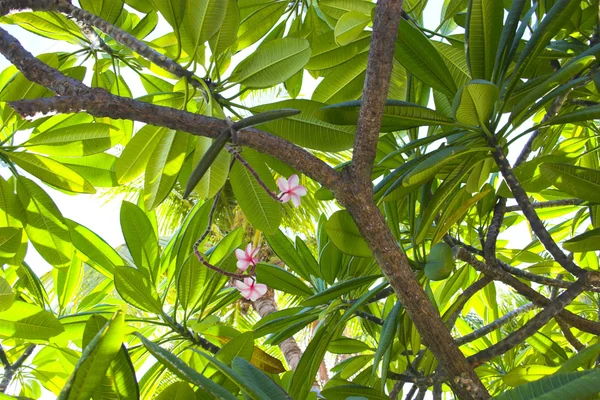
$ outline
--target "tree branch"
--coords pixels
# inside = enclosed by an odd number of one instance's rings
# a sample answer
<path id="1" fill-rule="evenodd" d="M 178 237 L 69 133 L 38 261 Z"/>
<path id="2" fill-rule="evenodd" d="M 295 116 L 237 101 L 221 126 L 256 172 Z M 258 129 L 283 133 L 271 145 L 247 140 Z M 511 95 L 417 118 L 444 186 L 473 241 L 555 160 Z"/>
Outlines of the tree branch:
<path id="1" fill-rule="evenodd" d="M 530 303 L 525 305 L 511 311 L 487 325 L 480 328 L 467 335 L 457 338 L 455 342 L 459 345 L 471 342 L 480 338 L 498 329 L 510 321 L 510 320 L 519 315 L 529 311 L 532 309 L 538 307 L 534 304 Z"/>
<path id="2" fill-rule="evenodd" d="M 537 209 L 541 209 L 545 208 L 566 206 L 573 205 L 580 205 L 585 202 L 580 199 L 562 199 L 558 200 L 554 200 L 550 201 L 542 202 L 531 203 L 532 208 Z M 517 205 L 513 205 L 515 206 L 510 206 L 506 207 L 506 212 L 515 212 L 521 211 L 521 207 Z"/>
<path id="3" fill-rule="evenodd" d="M 494 280 L 490 276 L 485 275 L 472 284 L 459 295 L 455 302 L 456 303 L 461 302 L 460 307 L 451 315 L 446 324 L 450 330 L 455 324 L 457 319 L 460 315 L 464 307 L 470 298 Z"/>
<path id="4" fill-rule="evenodd" d="M 10 384 L 14 376 L 18 371 L 26 360 L 32 353 L 37 345 L 31 343 L 25 350 L 20 357 L 16 360 L 14 364 L 10 365 L 3 350 L 2 349 L 2 354 L 4 354 L 2 362 L 4 366 L 4 374 L 2 379 L 0 382 L 0 393 L 4 393 Z M 5 365 L 4 360 L 7 360 Z"/>
<path id="5" fill-rule="evenodd" d="M 24 100 L 10 103 L 11 107 L 24 116 L 32 116 L 37 114 L 50 112 L 67 113 L 83 111 L 98 117 L 133 120 L 187 132 L 191 134 L 213 138 L 228 127 L 226 121 L 165 107 L 155 105 L 113 95 L 102 89 L 87 87 L 81 82 L 65 76 L 60 72 L 42 62 L 26 51 L 18 41 L 4 30 L 0 29 L 0 52 L 23 73 L 26 78 L 47 88 L 62 96 L 29 100 Z M 341 174 L 307 151 L 281 138 L 253 128 L 240 130 L 238 137 L 239 143 L 275 157 L 315 180 L 334 192 L 341 189 Z"/>
<path id="6" fill-rule="evenodd" d="M 580 278 L 553 301 L 520 328 L 499 342 L 482 351 L 468 358 L 472 365 L 478 366 L 491 359 L 506 352 L 520 344 L 536 332 L 558 314 L 579 295 L 580 295 L 589 284 L 588 279 L 590 273 L 586 271 Z"/>
<path id="7" fill-rule="evenodd" d="M 359 114 L 354 145 L 354 152 L 350 168 L 350 175 L 353 177 L 357 193 L 362 192 L 372 194 L 371 171 L 374 163 L 384 107 L 387 97 L 393 65 L 393 60 L 399 23 L 402 15 L 403 0 L 379 0 L 377 4 L 373 27 L 365 80 L 363 90 L 362 103 Z"/>
<path id="8" fill-rule="evenodd" d="M 492 153 L 495 160 L 507 184 L 511 190 L 516 200 L 530 224 L 531 228 L 535 233 L 540 241 L 557 262 L 566 270 L 576 276 L 582 276 L 586 272 L 578 266 L 563 253 L 554 240 L 533 208 L 525 191 L 520 184 L 503 152 L 502 148 L 496 143 L 494 139 L 488 139 L 490 146 L 494 149 Z"/>

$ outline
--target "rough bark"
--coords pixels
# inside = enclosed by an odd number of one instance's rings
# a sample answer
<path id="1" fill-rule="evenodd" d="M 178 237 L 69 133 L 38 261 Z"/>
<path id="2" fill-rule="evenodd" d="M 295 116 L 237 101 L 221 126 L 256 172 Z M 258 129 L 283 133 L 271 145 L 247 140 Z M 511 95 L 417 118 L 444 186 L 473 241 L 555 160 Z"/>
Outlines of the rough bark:
<path id="1" fill-rule="evenodd" d="M 295 370 L 299 362 L 302 355 L 302 351 L 293 337 L 289 337 L 280 343 L 279 346 L 290 369 Z M 253 303 L 253 306 L 258 313 L 262 318 L 277 311 L 278 311 L 277 305 L 274 298 L 274 293 L 272 289 L 269 289 L 267 293 Z"/>

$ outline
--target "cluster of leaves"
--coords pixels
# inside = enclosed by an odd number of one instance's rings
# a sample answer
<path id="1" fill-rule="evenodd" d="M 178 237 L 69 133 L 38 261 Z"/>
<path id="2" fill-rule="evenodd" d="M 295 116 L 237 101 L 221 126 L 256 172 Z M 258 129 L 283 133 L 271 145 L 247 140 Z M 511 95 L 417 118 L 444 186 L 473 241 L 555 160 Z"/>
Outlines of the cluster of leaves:
<path id="1" fill-rule="evenodd" d="M 166 198 L 179 200 L 191 173 L 213 143 L 211 139 L 149 124 L 135 130 L 133 122 L 83 113 L 48 116 L 31 121 L 20 117 L 8 103 L 53 96 L 47 88 L 30 81 L 13 65 L 0 73 L 0 154 L 8 179 L 0 178 L 0 313 L 1 361 L 20 396 L 39 398 L 42 387 L 63 398 L 191 398 L 314 399 L 313 380 L 324 359 L 336 361 L 321 393 L 326 399 L 386 399 L 404 378 L 413 383 L 434 373 L 439 365 L 403 306 L 392 294 L 360 230 L 347 210 L 321 215 L 322 210 L 336 208 L 333 193 L 303 177 L 309 192 L 298 217 L 271 197 L 252 174 L 275 191 L 275 177 L 298 173 L 282 161 L 247 148 L 241 152 L 251 171 L 222 149 L 194 189 L 188 211 L 166 239 L 158 234 Z M 520 308 L 505 325 L 478 337 L 478 332 L 528 302 L 493 281 L 471 297 L 461 295 L 483 276 L 470 265 L 439 256 L 434 248 L 443 240 L 481 250 L 499 197 L 514 198 L 492 154 L 498 149 L 514 155 L 516 140 L 533 131 L 535 156 L 528 160 L 529 150 L 513 172 L 530 198 L 550 207 L 537 210 L 552 236 L 585 269 L 597 271 L 600 246 L 598 128 L 593 120 L 600 119 L 598 63 L 598 1 L 446 0 L 436 32 L 421 28 L 426 1 L 404 0 L 405 18 L 400 22 L 395 57 L 372 177 L 375 200 L 429 297 L 456 336 L 474 335 L 460 347 L 469 356 L 492 346 L 537 314 L 533 307 Z M 221 119 L 286 108 L 301 110 L 299 114 L 261 124 L 258 128 L 309 150 L 339 170 L 347 165 L 361 106 L 375 3 L 364 0 L 79 0 L 80 7 L 138 39 L 142 44 L 193 70 L 200 80 L 162 69 L 118 40 L 55 12 L 25 11 L 1 17 L 1 23 L 17 25 L 42 37 L 75 45 L 75 51 L 43 54 L 37 58 L 67 76 L 123 97 Z M 600 349 L 595 335 L 576 329 L 567 333 L 553 320 L 522 342 L 475 369 L 489 391 L 501 398 L 585 398 L 598 392 L 598 370 L 593 368 Z M 118 252 L 85 226 L 65 218 L 43 186 L 70 193 L 94 193 L 143 182 L 138 202 L 121 204 L 121 228 L 127 245 Z M 206 260 L 226 272 L 236 272 L 235 249 L 264 241 L 273 253 L 256 266 L 256 279 L 276 291 L 281 310 L 258 319 L 226 277 L 205 267 L 192 254 L 192 246 L 208 227 L 215 200 L 219 234 L 199 244 Z M 507 241 L 495 240 L 495 258 L 526 278 L 555 278 L 568 285 L 576 279 L 546 252 L 537 235 L 527 244 L 512 249 Z M 295 371 L 286 371 L 278 345 L 290 338 L 311 337 Z M 600 298 L 590 289 L 572 301 L 569 311 L 595 320 Z M 54 269 L 39 277 L 24 259 L 31 245 Z M 526 230 L 526 218 L 515 208 L 505 215 L 503 229 Z M 313 235 L 292 240 L 279 228 L 283 223 Z M 417 384 L 421 393 L 450 389 L 426 381 Z M 169 26 L 166 34 L 150 39 L 162 16 Z M 443 263 L 443 275 L 428 275 L 426 266 Z M 36 351 L 23 369 L 20 357 L 33 345 Z M 308 76 L 319 80 L 313 93 L 305 94 Z M 531 285 L 544 295 L 556 296 L 547 286 Z M 277 102 L 256 101 L 271 94 L 277 88 Z M 140 78 L 135 83 L 122 77 L 125 70 Z"/>

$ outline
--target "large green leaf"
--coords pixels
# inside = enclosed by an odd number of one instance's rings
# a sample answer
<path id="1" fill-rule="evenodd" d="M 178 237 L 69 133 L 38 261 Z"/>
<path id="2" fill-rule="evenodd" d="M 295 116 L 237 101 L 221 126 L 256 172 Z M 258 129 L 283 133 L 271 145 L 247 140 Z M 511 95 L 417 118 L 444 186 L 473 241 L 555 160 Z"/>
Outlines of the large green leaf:
<path id="1" fill-rule="evenodd" d="M 492 115 L 496 101 L 498 100 L 500 92 L 497 86 L 488 81 L 478 80 L 473 80 L 459 90 L 454 101 L 454 105 L 456 120 L 462 124 L 474 126 L 482 126 L 486 124 Z"/>
<path id="2" fill-rule="evenodd" d="M 543 164 L 540 168 L 543 176 L 547 179 L 560 190 L 580 199 L 595 202 L 600 202 L 600 171 L 593 169 L 565 164 L 547 163 L 549 164 Z"/>
<path id="3" fill-rule="evenodd" d="M 71 302 L 80 288 L 83 280 L 83 266 L 81 262 L 78 258 L 74 257 L 69 268 L 56 268 L 53 270 L 54 284 L 54 288 L 58 298 L 58 303 L 61 310 L 65 309 L 67 305 Z"/>
<path id="4" fill-rule="evenodd" d="M 174 374 L 180 378 L 204 389 L 209 393 L 212 399 L 227 400 L 237 400 L 237 398 L 225 389 L 199 373 L 195 370 L 186 364 L 179 358 L 173 354 L 157 345 L 138 333 L 135 333 L 149 351 L 157 360 Z"/>
<path id="5" fill-rule="evenodd" d="M 312 55 L 310 60 L 305 67 L 308 70 L 324 70 L 338 66 L 353 58 L 357 55 L 368 51 L 370 39 L 370 32 L 363 32 L 352 42 L 344 46 L 340 46 L 336 43 L 333 31 L 328 31 L 314 38 L 311 44 Z"/>
<path id="6" fill-rule="evenodd" d="M 300 146 L 325 151 L 338 151 L 348 149 L 352 147 L 354 140 L 354 129 L 350 127 L 344 127 L 336 126 L 328 122 L 324 122 L 318 118 L 318 111 L 324 104 L 308 100 L 286 100 L 280 102 L 262 105 L 254 108 L 253 111 L 259 112 L 284 108 L 292 108 L 300 110 L 300 114 L 290 117 L 266 123 L 260 125 L 260 128 L 268 132 L 284 138 Z"/>
<path id="7" fill-rule="evenodd" d="M 190 35 L 194 49 L 201 46 L 219 30 L 224 19 L 227 7 L 227 0 L 187 0 L 187 6 L 185 16 L 186 32 Z M 191 51 L 192 54 L 196 51 Z"/>
<path id="8" fill-rule="evenodd" d="M 22 145 L 36 152 L 51 155 L 69 157 L 78 157 L 102 152 L 115 146 L 125 137 L 123 132 L 114 128 L 110 125 L 101 123 L 84 123 L 50 130 L 34 136 Z"/>
<path id="9" fill-rule="evenodd" d="M 238 32 L 238 50 L 243 49 L 253 44 L 267 33 L 277 22 L 285 12 L 288 5 L 288 1 L 271 1 L 261 4 L 255 4 L 250 2 L 246 2 L 246 6 L 250 11 L 242 10 L 242 6 L 240 3 L 240 13 L 242 17 Z"/>
<path id="10" fill-rule="evenodd" d="M 128 303 L 143 310 L 156 314 L 162 314 L 162 305 L 160 300 L 158 294 L 150 282 L 149 278 L 145 274 L 134 268 L 121 266 L 115 268 L 115 274 L 114 278 L 115 286 L 120 296 Z"/>
<path id="11" fill-rule="evenodd" d="M 22 206 L 17 195 L 14 191 L 14 186 L 0 177 L 0 226 L 6 227 L 21 228 L 23 227 L 25 219 L 25 211 Z"/>
<path id="12" fill-rule="evenodd" d="M 373 374 L 376 373 L 379 363 L 384 355 L 384 354 L 393 343 L 395 337 L 398 324 L 398 317 L 403 307 L 399 300 L 397 301 L 392 309 L 386 317 L 380 335 L 378 346 L 373 359 Z"/>
<path id="13" fill-rule="evenodd" d="M 314 91 L 312 96 L 312 100 L 330 104 L 351 100 L 356 100 L 361 96 L 365 78 L 368 54 L 366 52 L 360 54 L 334 69 L 322 80 Z"/>
<path id="14" fill-rule="evenodd" d="M 148 161 L 146 167 L 144 185 L 144 203 L 146 210 L 152 210 L 158 206 L 170 193 L 177 179 L 180 170 L 184 162 L 188 145 L 190 139 L 190 135 L 186 133 L 178 131 L 168 130 L 161 138 Z"/>
<path id="15" fill-rule="evenodd" d="M 107 370 L 106 375 L 94 391 L 93 399 L 106 400 L 112 399 L 125 400 L 135 400 L 139 399 L 139 387 L 135 375 L 135 371 L 127 350 L 123 344 L 110 364 Z M 95 313 L 86 323 L 83 335 L 82 347 L 85 348 L 103 328 L 106 324 L 109 321 L 101 315 Z"/>
<path id="16" fill-rule="evenodd" d="M 395 58 L 412 74 L 427 85 L 449 96 L 453 97 L 456 92 L 457 87 L 445 63 L 435 47 L 420 30 L 416 28 L 407 21 L 402 19 L 399 26 L 398 38 L 396 44 Z"/>
<path id="17" fill-rule="evenodd" d="M 594 106 L 584 107 L 576 110 L 572 112 L 565 113 L 551 118 L 545 123 L 539 126 L 553 125 L 566 124 L 571 123 L 575 124 L 580 123 L 591 121 L 595 119 L 600 119 L 600 105 L 596 105 Z"/>
<path id="18" fill-rule="evenodd" d="M 121 206 L 120 218 L 122 231 L 130 253 L 137 268 L 142 271 L 156 284 L 158 279 L 159 269 L 159 252 L 158 241 L 151 223 L 144 211 L 135 205 L 131 203 L 124 201 Z"/>
<path id="19" fill-rule="evenodd" d="M 503 393 L 493 398 L 500 400 L 550 400 L 563 398 L 571 400 L 586 399 L 600 391 L 600 369 L 589 370 L 565 373 L 560 373 L 545 377 L 534 382 L 530 382 Z"/>
<path id="20" fill-rule="evenodd" d="M 24 152 L 2 152 L 12 161 L 21 168 L 43 181 L 51 185 L 67 191 L 78 193 L 87 193 L 92 194 L 96 192 L 95 188 L 85 179 L 74 171 L 60 163 L 49 158 L 36 154 Z"/>
<path id="21" fill-rule="evenodd" d="M 256 269 L 257 281 L 265 284 L 270 288 L 271 288 L 299 296 L 309 296 L 313 294 L 312 290 L 310 290 L 303 281 L 284 269 L 274 265 L 263 263 L 258 263 Z"/>
<path id="22" fill-rule="evenodd" d="M 81 254 L 79 257 L 84 257 L 83 261 L 95 268 L 99 272 L 108 278 L 112 279 L 115 267 L 124 264 L 124 262 L 120 255 L 107 243 L 95 233 L 86 227 L 67 218 L 66 223 L 69 228 L 73 245 Z"/>
<path id="23" fill-rule="evenodd" d="M 332 286 L 308 298 L 302 302 L 302 305 L 308 307 L 323 304 L 333 299 L 339 298 L 343 295 L 347 295 L 350 291 L 365 286 L 381 276 L 375 275 L 372 276 L 366 276 L 354 278 L 339 282 Z"/>
<path id="24" fill-rule="evenodd" d="M 355 11 L 349 11 L 340 17 L 335 27 L 334 31 L 335 39 L 338 45 L 344 46 L 354 41 L 371 21 L 371 16 Z"/>
<path id="25" fill-rule="evenodd" d="M 473 79 L 482 79 L 490 81 L 494 72 L 496 54 L 502 32 L 504 16 L 504 8 L 502 2 L 494 0 L 473 0 L 469 1 L 467 28 L 466 27 L 465 35 L 467 54 L 467 58 Z"/>
<path id="26" fill-rule="evenodd" d="M 232 363 L 233 371 L 237 373 L 245 382 L 250 382 L 254 385 L 259 388 L 262 393 L 264 393 L 265 397 L 271 400 L 289 400 L 290 398 L 280 386 L 275 383 L 272 379 L 252 364 L 240 357 L 235 357 Z"/>
<path id="27" fill-rule="evenodd" d="M 344 253 L 360 257 L 372 257 L 372 254 L 366 242 L 360 233 L 358 228 L 351 216 L 346 210 L 341 210 L 336 212 L 330 217 L 325 226 L 325 229 L 331 240 L 335 245 L 338 248 Z"/>
<path id="28" fill-rule="evenodd" d="M 237 200 L 245 215 L 255 228 L 268 234 L 274 233 L 278 229 L 281 219 L 281 205 L 268 195 L 265 190 L 256 180 L 249 170 L 238 162 L 231 168 L 230 179 L 231 185 Z M 246 150 L 243 155 L 247 161 L 271 190 L 275 190 L 275 185 L 274 180 L 266 164 L 261 160 L 259 155 Z"/>
<path id="29" fill-rule="evenodd" d="M 385 400 L 390 398 L 383 393 L 375 389 L 370 387 L 353 384 L 351 385 L 340 385 L 326 389 L 321 392 L 323 396 L 328 399 L 335 400 L 357 399 L 376 400 Z"/>
<path id="30" fill-rule="evenodd" d="M 150 125 L 144 125 L 133 137 L 128 143 L 116 163 L 116 173 L 119 184 L 126 183 L 138 177 L 145 169 L 155 149 L 158 145 L 162 137 L 166 132 L 167 128 L 160 128 Z"/>
<path id="31" fill-rule="evenodd" d="M 434 42 L 434 44 L 449 70 L 456 84 L 457 88 L 461 88 L 468 82 L 472 80 L 464 50 L 442 42 Z"/>
<path id="32" fill-rule="evenodd" d="M 231 163 L 231 155 L 224 149 L 219 152 L 219 153 L 211 165 L 202 178 L 195 187 L 194 192 L 201 198 L 211 198 L 224 186 L 227 180 Z M 202 158 L 213 142 L 210 138 L 202 137 L 197 137 L 196 147 L 192 161 L 192 165 L 197 165 L 201 158 Z"/>
<path id="33" fill-rule="evenodd" d="M 106 373 L 111 363 L 121 348 L 125 333 L 124 318 L 122 311 L 118 311 L 114 316 L 94 337 L 85 348 L 80 359 L 65 386 L 57 398 L 59 400 L 88 400 L 92 395 L 105 377 Z"/>
<path id="34" fill-rule="evenodd" d="M 236 0 L 226 0 L 226 9 L 222 24 L 219 30 L 209 41 L 210 47 L 214 55 L 218 56 L 225 52 L 231 45 L 233 45 L 237 38 L 237 34 L 240 22 L 240 16 L 238 4 Z"/>
<path id="35" fill-rule="evenodd" d="M 162 391 L 161 391 L 156 400 L 179 400 L 196 399 L 196 394 L 189 384 L 185 382 L 179 381 L 171 384 Z"/>
<path id="36" fill-rule="evenodd" d="M 592 230 L 584 232 L 584 233 L 576 236 L 562 243 L 562 247 L 566 250 L 572 252 L 583 252 L 600 250 L 600 227 Z"/>
<path id="37" fill-rule="evenodd" d="M 267 241 L 272 251 L 293 271 L 304 278 L 306 280 L 310 280 L 310 275 L 308 271 L 304 266 L 305 262 L 294 246 L 292 241 L 280 230 L 278 230 L 274 233 L 266 236 Z"/>
<path id="38" fill-rule="evenodd" d="M 13 258 L 16 254 L 21 246 L 23 233 L 23 229 L 15 227 L 8 227 L 0 227 L 0 260 L 7 260 Z"/>
<path id="39" fill-rule="evenodd" d="M 310 58 L 311 52 L 309 44 L 305 39 L 287 38 L 273 40 L 261 46 L 247 59 L 236 68 L 232 74 L 232 79 L 246 87 L 253 88 L 265 88 L 283 82 L 295 74 L 304 67 Z"/>
<path id="40" fill-rule="evenodd" d="M 414 127 L 425 126 L 448 125 L 455 125 L 454 120 L 438 112 L 416 104 L 397 100 L 387 100 L 385 105 L 381 128 L 381 132 L 389 132 L 403 130 Z M 320 109 L 316 115 L 320 118 L 329 123 L 340 125 L 356 125 L 362 101 L 358 100 L 327 106 Z"/>
<path id="41" fill-rule="evenodd" d="M 13 305 L 14 301 L 14 293 L 10 285 L 4 278 L 0 277 L 0 311 L 4 311 L 9 309 Z"/>
<path id="42" fill-rule="evenodd" d="M 52 158 L 71 169 L 83 177 L 91 184 L 95 187 L 111 187 L 118 186 L 118 182 L 116 177 L 115 166 L 118 158 L 112 155 L 105 153 L 96 154 L 84 157 L 61 157 L 53 156 Z"/>
<path id="43" fill-rule="evenodd" d="M 8 310 L 0 312 L 0 336 L 6 339 L 13 338 L 36 340 L 45 340 L 58 335 L 65 330 L 57 318 L 52 314 L 35 305 L 16 300 Z"/>
<path id="44" fill-rule="evenodd" d="M 123 8 L 123 0 L 80 0 L 80 4 L 82 8 L 112 24 L 116 22 L 119 17 Z"/>
<path id="45" fill-rule="evenodd" d="M 64 218 L 48 194 L 32 181 L 22 176 L 19 176 L 17 194 L 26 214 L 25 225 L 25 230 L 29 239 L 39 253 L 52 265 L 56 267 L 68 266 L 70 264 L 73 251 L 69 229 Z"/>
<path id="46" fill-rule="evenodd" d="M 202 296 L 204 286 L 207 280 L 208 273 L 208 269 L 198 260 L 196 256 L 191 256 L 183 265 L 177 278 L 177 292 L 179 301 L 184 310 L 184 311 L 191 310 L 198 302 Z"/>

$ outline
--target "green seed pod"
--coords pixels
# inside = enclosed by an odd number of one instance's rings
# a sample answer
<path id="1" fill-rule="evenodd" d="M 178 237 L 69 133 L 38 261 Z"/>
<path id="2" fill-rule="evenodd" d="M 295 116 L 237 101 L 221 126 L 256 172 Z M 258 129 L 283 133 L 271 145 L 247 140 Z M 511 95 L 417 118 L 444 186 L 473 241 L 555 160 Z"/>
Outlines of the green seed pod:
<path id="1" fill-rule="evenodd" d="M 424 270 L 426 277 L 434 281 L 447 279 L 451 274 L 455 266 L 455 262 L 451 247 L 445 243 L 441 242 L 431 247 L 430 253 L 427 258 L 427 263 Z"/>

